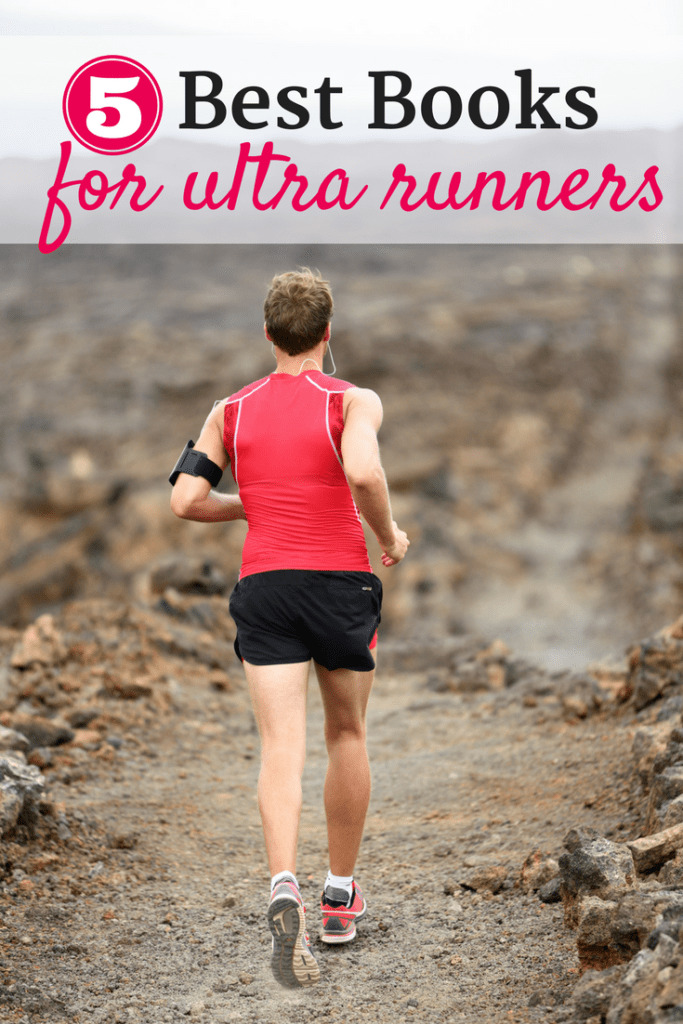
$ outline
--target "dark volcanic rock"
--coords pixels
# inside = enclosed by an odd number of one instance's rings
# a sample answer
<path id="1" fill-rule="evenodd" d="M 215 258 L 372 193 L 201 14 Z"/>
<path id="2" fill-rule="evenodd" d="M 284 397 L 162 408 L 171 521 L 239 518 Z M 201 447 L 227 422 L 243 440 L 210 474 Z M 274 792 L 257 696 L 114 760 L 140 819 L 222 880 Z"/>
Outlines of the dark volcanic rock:
<path id="1" fill-rule="evenodd" d="M 226 593 L 230 586 L 230 582 L 223 572 L 211 562 L 187 555 L 176 555 L 166 560 L 152 571 L 150 580 L 152 592 L 162 594 L 168 587 L 181 593 L 211 595 L 221 595 Z"/>
<path id="2" fill-rule="evenodd" d="M 661 832 L 631 841 L 627 844 L 633 856 L 636 869 L 639 873 L 646 873 L 661 866 L 664 862 L 674 857 L 677 851 L 683 848 L 683 825 L 677 825 Z"/>
<path id="3" fill-rule="evenodd" d="M 621 964 L 601 971 L 587 970 L 577 985 L 572 995 L 572 1002 L 576 1020 L 583 1022 L 593 1018 L 603 1019 L 608 1009 L 614 993 L 615 986 L 624 973 L 624 968 Z"/>
<path id="4" fill-rule="evenodd" d="M 683 851 L 679 851 L 674 858 L 665 863 L 659 872 L 658 877 L 660 883 L 670 888 L 683 888 Z"/>
<path id="5" fill-rule="evenodd" d="M 618 980 L 613 992 L 605 1018 L 606 1024 L 673 1024 L 683 1018 L 683 965 L 680 942 L 666 934 L 660 934 L 655 944 L 649 944 L 636 955 Z"/>
<path id="6" fill-rule="evenodd" d="M 648 1007 L 656 986 L 657 976 L 660 970 L 656 953 L 648 948 L 639 952 L 629 964 L 612 997 L 606 1019 L 607 1024 L 646 1024 L 655 1024 L 654 1018 Z"/>
<path id="7" fill-rule="evenodd" d="M 51 666 L 60 663 L 66 656 L 66 649 L 61 636 L 56 629 L 53 616 L 46 614 L 36 619 L 24 632 L 20 640 L 16 645 L 11 656 L 10 663 L 12 668 L 25 669 L 35 665 Z"/>
<path id="8" fill-rule="evenodd" d="M 683 617 L 645 641 L 632 651 L 627 686 L 635 710 L 641 710 L 668 691 L 683 687 Z"/>
<path id="9" fill-rule="evenodd" d="M 30 748 L 30 742 L 24 734 L 13 729 L 9 729 L 0 725 L 0 750 L 9 751 L 20 751 L 27 752 Z"/>
<path id="10" fill-rule="evenodd" d="M 559 859 L 562 898 L 565 906 L 565 920 L 569 927 L 576 927 L 578 920 L 578 901 L 583 894 L 594 895 L 606 900 L 615 899 L 634 884 L 635 872 L 632 855 L 626 847 L 612 842 L 591 828 L 571 829 L 565 838 L 564 845 L 568 852 L 562 855 Z"/>
<path id="11" fill-rule="evenodd" d="M 679 907 L 673 906 L 667 908 L 663 911 L 661 921 L 648 937 L 647 944 L 648 948 L 654 949 L 659 942 L 662 935 L 666 935 L 678 942 L 683 938 L 683 910 Z"/>
<path id="12" fill-rule="evenodd" d="M 659 765 L 661 756 L 666 754 L 668 742 L 673 730 L 672 725 L 667 722 L 658 723 L 654 725 L 639 727 L 634 736 L 632 750 L 634 765 L 643 786 L 649 790 L 654 774 L 662 768 L 655 765 Z"/>
<path id="13" fill-rule="evenodd" d="M 13 830 L 21 817 L 32 818 L 35 805 L 44 791 L 44 780 L 38 768 L 24 763 L 16 757 L 6 756 L 0 758 L 0 838 Z"/>
<path id="14" fill-rule="evenodd" d="M 648 802 L 646 824 L 646 831 L 658 831 L 663 824 L 669 804 L 677 798 L 683 796 L 683 763 L 667 766 L 663 771 L 654 776 Z"/>
<path id="15" fill-rule="evenodd" d="M 58 746 L 71 741 L 74 736 L 74 732 L 66 726 L 40 716 L 35 716 L 16 712 L 12 717 L 12 726 L 27 738 L 31 748 L 38 747 L 49 747 Z"/>
<path id="16" fill-rule="evenodd" d="M 458 879 L 459 884 L 465 888 L 476 892 L 487 891 L 495 894 L 503 890 L 507 877 L 507 869 L 501 865 L 483 865 L 465 871 Z"/>
<path id="17" fill-rule="evenodd" d="M 683 478 L 674 479 L 663 474 L 656 474 L 646 479 L 641 500 L 643 515 L 651 529 L 656 532 L 669 532 L 681 530 L 683 526 Z"/>
<path id="18" fill-rule="evenodd" d="M 520 873 L 519 884 L 524 891 L 536 891 L 557 878 L 559 869 L 558 861 L 541 851 L 535 850 L 526 857 Z"/>
<path id="19" fill-rule="evenodd" d="M 560 890 L 561 884 L 559 876 L 552 879 L 543 885 L 538 890 L 538 896 L 541 902 L 548 904 L 552 904 L 561 902 L 561 892 Z"/>
<path id="20" fill-rule="evenodd" d="M 683 911 L 683 897 L 680 893 L 663 890 L 650 892 L 639 891 L 627 893 L 618 901 L 608 901 L 593 897 L 584 897 L 580 903 L 577 936 L 577 948 L 581 965 L 586 968 L 599 970 L 615 964 L 628 962 L 646 945 L 655 948 L 650 938 L 663 914 L 678 915 Z"/>

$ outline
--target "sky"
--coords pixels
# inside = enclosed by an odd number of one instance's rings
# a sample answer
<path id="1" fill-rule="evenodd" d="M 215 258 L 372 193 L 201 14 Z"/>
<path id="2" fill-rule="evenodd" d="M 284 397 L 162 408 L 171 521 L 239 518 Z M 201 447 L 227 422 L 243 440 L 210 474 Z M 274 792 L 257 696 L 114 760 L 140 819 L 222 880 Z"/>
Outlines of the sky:
<path id="1" fill-rule="evenodd" d="M 326 75 L 343 86 L 343 97 L 337 100 L 345 129 L 333 135 L 316 128 L 315 119 L 298 137 L 311 141 L 367 141 L 372 89 L 368 71 L 399 68 L 412 76 L 416 103 L 428 88 L 444 85 L 454 88 L 466 99 L 476 88 L 495 84 L 511 95 L 513 114 L 497 135 L 514 134 L 514 98 L 520 87 L 514 69 L 532 67 L 535 83 L 561 86 L 562 93 L 574 85 L 589 84 L 595 88 L 601 129 L 670 128 L 683 124 L 683 0 L 579 0 L 568 6 L 540 0 L 492 0 L 407 3 L 402 0 L 347 0 L 342 4 L 322 4 L 317 0 L 299 0 L 296 5 L 270 0 L 252 4 L 230 0 L 166 0 L 162 8 L 146 7 L 141 17 L 139 0 L 87 0 L 19 0 L 4 0 L 0 17 L 0 103 L 3 111 L 0 156 L 49 156 L 64 134 L 60 97 L 70 76 L 84 61 L 113 51 L 145 62 L 161 84 L 166 109 L 158 137 L 189 138 L 177 128 L 183 116 L 179 69 L 207 67 L 222 74 L 227 98 L 240 87 L 259 83 L 274 97 L 283 85 L 302 84 L 312 93 Z M 229 120 L 221 130 L 203 134 L 201 140 L 234 145 L 241 133 Z M 481 142 L 484 137 L 463 118 L 452 139 Z M 436 136 L 417 119 L 401 136 L 405 141 Z M 279 137 L 269 126 L 267 136 Z"/>
<path id="2" fill-rule="evenodd" d="M 56 15 L 54 0 L 4 0 L 0 29 L 5 34 L 124 34 L 229 33 L 261 36 L 269 33 L 282 40 L 306 42 L 334 46 L 341 40 L 361 44 L 365 38 L 375 44 L 381 42 L 426 43 L 439 40 L 445 33 L 449 45 L 478 37 L 484 40 L 539 37 L 611 44 L 624 39 L 640 42 L 647 37 L 664 37 L 683 32 L 683 6 L 679 0 L 619 0 L 573 0 L 572 5 L 552 4 L 544 0 L 517 0 L 514 4 L 497 0 L 480 0 L 475 4 L 461 0 L 415 3 L 402 0 L 347 0 L 342 4 L 322 4 L 317 0 L 298 0 L 296 5 L 267 0 L 252 4 L 230 0 L 167 0 L 155 10 L 149 5 L 141 17 L 139 0 L 103 0 L 95 4 L 88 0 L 60 0 Z"/>
<path id="3" fill-rule="evenodd" d="M 206 68 L 221 74 L 226 106 L 239 89 L 259 84 L 271 99 L 267 127 L 248 133 L 250 141 L 318 143 L 446 141 L 456 167 L 458 143 L 504 141 L 520 148 L 534 142 L 533 166 L 541 166 L 552 137 L 578 161 L 583 153 L 581 142 L 594 136 L 563 126 L 563 132 L 517 131 L 515 127 L 523 100 L 517 69 L 533 70 L 534 96 L 542 86 L 557 86 L 560 93 L 551 100 L 554 115 L 563 121 L 569 113 L 564 95 L 574 87 L 594 88 L 599 131 L 619 131 L 639 160 L 655 161 L 651 152 L 641 153 L 640 128 L 671 129 L 683 127 L 683 0 L 574 0 L 568 5 L 542 0 L 410 0 L 346 0 L 338 5 L 307 0 L 287 4 L 279 0 L 165 0 L 163 6 L 143 5 L 137 0 L 3 0 L 0 16 L 0 157 L 41 158 L 53 173 L 60 143 L 71 140 L 61 109 L 66 84 L 77 69 L 94 58 L 110 54 L 128 56 L 146 65 L 160 84 L 164 103 L 163 119 L 149 149 L 166 139 L 234 146 L 246 137 L 229 115 L 221 127 L 208 131 L 179 129 L 184 118 L 182 70 Z M 372 129 L 372 84 L 369 71 L 398 70 L 410 75 L 415 108 L 428 90 L 444 87 L 459 92 L 465 109 L 474 90 L 492 86 L 507 93 L 512 111 L 504 125 L 489 133 L 470 124 L 467 115 L 446 132 L 429 128 L 417 115 L 411 127 L 394 132 Z M 288 133 L 276 127 L 278 91 L 293 84 L 307 89 L 311 122 L 303 130 Z M 314 91 L 327 76 L 344 91 L 333 103 L 344 129 L 325 132 L 316 121 Z M 656 136 L 649 146 L 671 176 L 677 174 L 674 135 Z M 93 161 L 92 155 L 74 142 L 74 155 Z M 10 165 L 8 175 L 22 181 L 22 172 Z M 141 150 L 134 158 L 143 165 L 150 150 Z"/>

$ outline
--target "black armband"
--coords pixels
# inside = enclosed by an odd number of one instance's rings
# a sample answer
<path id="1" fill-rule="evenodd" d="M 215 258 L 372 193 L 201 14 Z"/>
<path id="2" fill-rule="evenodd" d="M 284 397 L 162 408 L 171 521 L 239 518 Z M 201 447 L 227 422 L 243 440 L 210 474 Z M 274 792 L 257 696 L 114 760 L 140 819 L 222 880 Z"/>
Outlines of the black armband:
<path id="1" fill-rule="evenodd" d="M 182 452 L 169 478 L 169 482 L 174 486 L 180 472 L 195 476 L 200 476 L 208 480 L 213 488 L 221 481 L 223 471 L 216 463 L 209 459 L 206 454 L 195 449 L 193 440 L 189 440 Z"/>

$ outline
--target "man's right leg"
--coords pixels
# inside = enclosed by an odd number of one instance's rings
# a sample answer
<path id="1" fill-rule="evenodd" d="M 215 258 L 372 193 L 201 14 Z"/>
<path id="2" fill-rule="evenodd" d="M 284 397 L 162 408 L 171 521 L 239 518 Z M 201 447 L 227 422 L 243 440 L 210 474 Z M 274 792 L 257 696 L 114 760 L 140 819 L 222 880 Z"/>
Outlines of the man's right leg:
<path id="1" fill-rule="evenodd" d="M 302 800 L 301 781 L 305 758 L 306 726 L 306 700 L 309 663 L 256 666 L 244 661 L 244 667 L 261 742 L 261 766 L 258 784 L 258 798 L 271 877 L 286 870 L 295 875 L 297 839 Z"/>
<path id="2" fill-rule="evenodd" d="M 244 666 L 261 741 L 261 767 L 258 786 L 258 798 L 271 877 L 288 872 L 291 878 L 275 879 L 268 911 L 268 924 L 273 937 L 271 966 L 276 979 L 287 987 L 307 986 L 319 981 L 319 968 L 309 948 L 303 902 L 295 881 L 297 839 L 302 800 L 301 781 L 305 757 L 306 719 L 306 698 L 309 663 L 256 666 L 245 661 Z"/>

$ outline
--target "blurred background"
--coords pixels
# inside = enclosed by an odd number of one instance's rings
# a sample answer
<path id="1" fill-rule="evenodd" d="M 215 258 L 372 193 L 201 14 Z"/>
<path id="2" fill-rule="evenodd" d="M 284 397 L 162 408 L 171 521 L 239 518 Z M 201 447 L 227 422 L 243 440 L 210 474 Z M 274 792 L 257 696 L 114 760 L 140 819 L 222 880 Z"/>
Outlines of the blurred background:
<path id="1" fill-rule="evenodd" d="M 317 267 L 332 283 L 336 303 L 332 341 L 339 377 L 378 390 L 386 412 L 380 439 L 397 520 L 413 539 L 408 559 L 398 569 L 382 570 L 376 543 L 370 538 L 371 561 L 385 581 L 384 636 L 426 640 L 467 633 L 503 639 L 515 652 L 553 669 L 585 665 L 664 625 L 680 614 L 683 585 L 683 338 L 681 333 L 683 248 L 641 246 L 66 246 L 45 258 L 32 246 L 0 246 L 1 363 L 0 614 L 5 625 L 22 625 L 73 596 L 173 604 L 174 593 L 229 593 L 238 571 L 245 524 L 200 525 L 179 521 L 170 513 L 167 477 L 188 437 L 196 438 L 213 402 L 272 370 L 274 363 L 262 331 L 262 301 L 273 274 L 302 265 Z M 233 485 L 227 470 L 220 489 Z"/>

